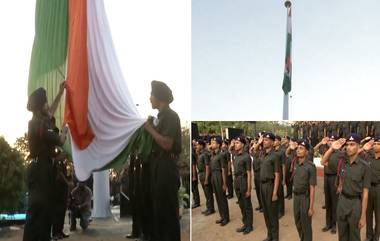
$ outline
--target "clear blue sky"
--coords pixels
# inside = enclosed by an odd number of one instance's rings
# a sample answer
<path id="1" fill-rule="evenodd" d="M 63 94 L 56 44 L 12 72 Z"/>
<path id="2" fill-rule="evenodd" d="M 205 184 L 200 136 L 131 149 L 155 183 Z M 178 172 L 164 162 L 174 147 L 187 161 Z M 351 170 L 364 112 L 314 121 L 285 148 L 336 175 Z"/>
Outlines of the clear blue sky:
<path id="1" fill-rule="evenodd" d="M 281 88 L 284 68 L 286 20 L 286 9 L 281 1 L 235 0 L 192 0 L 192 120 L 278 120 L 282 118 L 282 109 L 283 93 Z M 320 0 L 316 1 L 307 1 L 293 0 L 292 12 L 293 16 L 293 74 L 290 104 L 290 120 L 380 120 L 379 102 L 380 82 L 380 0 L 356 1 L 351 0 L 339 1 Z"/>

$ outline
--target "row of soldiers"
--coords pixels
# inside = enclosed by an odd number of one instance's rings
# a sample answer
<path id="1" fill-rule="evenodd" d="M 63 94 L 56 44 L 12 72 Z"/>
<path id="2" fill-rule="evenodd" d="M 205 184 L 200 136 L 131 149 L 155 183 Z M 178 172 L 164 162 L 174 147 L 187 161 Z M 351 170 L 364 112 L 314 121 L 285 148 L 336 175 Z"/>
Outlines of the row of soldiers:
<path id="1" fill-rule="evenodd" d="M 229 222 L 229 213 L 226 193 L 228 185 L 228 174 L 233 172 L 234 180 L 234 186 L 243 218 L 243 226 L 236 231 L 247 234 L 253 230 L 253 214 L 251 198 L 252 169 L 255 188 L 259 206 L 256 210 L 263 212 L 268 232 L 266 241 L 279 239 L 279 228 L 278 221 L 284 214 L 284 202 L 285 198 L 291 199 L 294 195 L 294 217 L 297 229 L 301 240 L 312 240 L 312 229 L 311 222 L 314 211 L 314 198 L 316 182 L 316 168 L 313 162 L 314 150 L 322 155 L 321 164 L 325 167 L 326 225 L 322 230 L 336 232 L 336 221 L 338 224 L 339 240 L 360 240 L 359 230 L 367 221 L 367 240 L 378 240 L 380 225 L 373 231 L 372 219 L 375 212 L 376 220 L 380 220 L 380 202 L 376 201 L 376 187 L 380 180 L 380 168 L 376 168 L 377 164 L 375 160 L 380 159 L 380 137 L 360 139 L 356 133 L 350 134 L 345 138 L 337 138 L 333 135 L 324 138 L 313 149 L 308 140 L 276 136 L 271 133 L 260 133 L 257 138 L 251 139 L 240 136 L 230 141 L 224 141 L 219 137 L 213 137 L 209 142 L 202 139 L 193 142 L 196 157 L 193 161 L 193 184 L 194 208 L 200 205 L 196 188 L 197 180 L 201 183 L 206 199 L 206 209 L 202 213 L 209 215 L 215 212 L 214 205 L 214 193 L 221 219 L 216 221 L 223 226 Z M 288 195 L 284 196 L 284 186 L 286 186 Z M 332 193 L 335 193 L 334 201 L 331 201 Z M 368 190 L 371 186 L 370 194 L 368 199 Z M 233 166 L 233 170 L 229 170 L 229 166 Z"/>
<path id="2" fill-rule="evenodd" d="M 314 147 L 323 137 L 328 136 L 335 135 L 339 137 L 345 137 L 351 133 L 356 133 L 360 136 L 364 137 L 369 136 L 376 136 L 380 135 L 380 122 L 368 121 L 297 121 L 292 123 L 293 135 L 295 139 L 302 138 L 310 138 L 311 143 Z"/>

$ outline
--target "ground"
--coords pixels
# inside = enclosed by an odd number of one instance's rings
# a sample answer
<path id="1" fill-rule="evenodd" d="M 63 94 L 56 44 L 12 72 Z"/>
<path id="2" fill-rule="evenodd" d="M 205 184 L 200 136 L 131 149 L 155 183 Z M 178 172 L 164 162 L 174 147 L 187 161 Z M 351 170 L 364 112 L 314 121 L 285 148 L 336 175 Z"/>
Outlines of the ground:
<path id="1" fill-rule="evenodd" d="M 63 240 L 68 241 L 74 240 L 87 241 L 106 241 L 110 240 L 115 241 L 125 241 L 129 239 L 124 238 L 125 235 L 131 232 L 131 218 L 118 219 L 118 209 L 113 209 L 112 211 L 116 218 L 102 219 L 94 219 L 87 230 L 83 232 L 80 227 L 78 222 L 77 232 L 69 232 L 69 225 L 66 217 L 65 229 L 65 233 L 69 233 L 70 237 Z M 22 240 L 23 230 L 23 226 L 14 226 L 0 229 L 0 240 L 5 241 L 18 241 Z M 181 241 L 190 241 L 190 215 L 189 210 L 185 210 L 183 215 L 181 219 Z"/>
<path id="2" fill-rule="evenodd" d="M 242 226 L 241 217 L 241 213 L 235 196 L 228 201 L 230 213 L 230 223 L 223 227 L 214 223 L 219 217 L 218 211 L 214 215 L 205 216 L 200 212 L 205 209 L 205 205 L 203 191 L 199 185 L 199 189 L 201 197 L 201 206 L 192 210 L 192 240 L 196 241 L 211 240 L 216 240 L 221 241 L 225 240 L 232 241 L 242 241 L 246 240 L 253 241 L 261 241 L 265 239 L 267 235 L 267 232 L 263 214 L 256 211 L 254 211 L 253 221 L 254 231 L 246 235 L 236 232 L 236 229 Z M 324 202 L 323 187 L 323 178 L 320 174 L 317 181 L 315 204 L 314 208 L 315 212 L 312 222 L 313 234 L 313 240 L 333 241 L 338 239 L 338 234 L 325 233 L 321 231 L 325 224 L 325 211 L 322 207 Z M 281 218 L 279 222 L 280 240 L 287 240 L 292 241 L 299 240 L 298 234 L 295 226 L 293 214 L 293 199 L 289 200 L 285 200 L 285 216 Z M 254 210 L 258 205 L 255 190 L 252 190 L 252 202 Z M 361 231 L 362 240 L 365 240 L 365 226 Z M 215 203 L 215 207 L 217 207 L 216 202 Z"/>

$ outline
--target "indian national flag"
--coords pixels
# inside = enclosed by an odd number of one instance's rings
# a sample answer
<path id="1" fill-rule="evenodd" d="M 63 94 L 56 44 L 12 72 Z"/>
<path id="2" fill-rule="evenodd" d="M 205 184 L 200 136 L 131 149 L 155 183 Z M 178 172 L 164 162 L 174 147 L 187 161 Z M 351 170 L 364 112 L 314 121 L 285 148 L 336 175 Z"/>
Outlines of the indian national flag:
<path id="1" fill-rule="evenodd" d="M 67 83 L 65 100 L 61 103 L 55 116 L 58 122 L 58 127 L 64 123 L 68 124 L 70 131 L 70 143 L 65 148 L 71 151 L 76 177 L 80 180 L 86 180 L 93 171 L 111 168 L 118 168 L 124 165 L 130 152 L 136 152 L 145 156 L 149 155 L 152 143 L 152 139 L 144 130 L 142 126 L 145 121 L 139 114 L 133 101 L 123 75 L 115 52 L 105 11 L 103 0 L 37 0 L 36 4 L 35 35 L 30 68 L 28 92 L 30 93 L 39 87 L 47 89 L 49 103 L 51 103 L 59 88 L 59 84 L 66 79 Z"/>
<path id="2" fill-rule="evenodd" d="M 291 52 L 292 42 L 292 35 L 291 16 L 291 9 L 289 6 L 288 10 L 287 23 L 287 27 L 286 46 L 286 51 L 285 64 L 284 77 L 283 81 L 282 88 L 285 94 L 287 94 L 291 91 L 291 87 L 292 67 Z"/>

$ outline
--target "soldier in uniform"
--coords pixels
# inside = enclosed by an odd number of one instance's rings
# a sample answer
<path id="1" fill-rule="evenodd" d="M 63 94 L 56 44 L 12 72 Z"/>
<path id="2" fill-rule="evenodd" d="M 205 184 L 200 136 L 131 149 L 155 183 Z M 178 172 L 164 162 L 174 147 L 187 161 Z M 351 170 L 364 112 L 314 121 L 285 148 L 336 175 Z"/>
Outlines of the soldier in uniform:
<path id="1" fill-rule="evenodd" d="M 346 150 L 347 158 L 338 163 L 338 193 L 340 193 L 337 208 L 337 221 L 338 225 L 339 241 L 360 241 L 360 229 L 365 226 L 366 220 L 366 213 L 368 198 L 368 193 L 371 183 L 371 171 L 367 162 L 362 159 L 359 155 L 360 139 L 358 135 L 352 132 L 346 139 L 342 138 L 332 143 L 331 147 L 325 152 L 324 159 L 329 160 L 334 150 L 336 151 L 342 148 L 343 145 L 346 145 Z"/>
<path id="2" fill-rule="evenodd" d="M 150 99 L 153 109 L 158 109 L 158 125 L 154 126 L 152 118 L 147 121 L 144 126 L 146 131 L 152 135 L 154 142 L 152 149 L 150 166 L 151 172 L 151 189 L 152 207 L 153 213 L 152 217 L 153 223 L 153 240 L 177 241 L 180 240 L 180 230 L 179 215 L 178 211 L 179 207 L 178 192 L 180 185 L 179 172 L 177 166 L 177 162 L 181 149 L 181 129 L 180 120 L 176 112 L 171 109 L 169 105 L 173 100 L 172 90 L 164 83 L 159 81 L 151 81 L 152 90 Z"/>
<path id="3" fill-rule="evenodd" d="M 257 145 L 258 140 L 256 139 L 253 143 L 250 149 L 250 153 L 252 160 L 252 165 L 254 173 L 254 182 L 256 194 L 259 206 L 255 208 L 257 209 L 254 210 L 262 212 L 263 211 L 262 206 L 260 190 L 260 154 L 262 150 L 262 145 L 259 146 L 257 151 L 255 153 L 253 149 L 254 149 L 255 145 Z"/>
<path id="4" fill-rule="evenodd" d="M 278 198 L 279 218 L 283 217 L 285 212 L 285 204 L 284 185 L 286 184 L 285 177 L 285 173 L 286 169 L 285 164 L 285 160 L 286 156 L 285 155 L 285 151 L 281 146 L 281 140 L 282 140 L 281 136 L 276 135 L 275 138 L 274 144 L 274 148 L 279 157 L 280 173 L 279 171 L 280 181 L 278 191 Z"/>
<path id="5" fill-rule="evenodd" d="M 336 214 L 338 198 L 337 189 L 337 183 L 338 165 L 341 161 L 345 159 L 345 152 L 341 150 L 333 150 L 331 154 L 328 158 L 325 154 L 327 150 L 331 147 L 331 143 L 336 140 L 336 136 L 330 136 L 330 138 L 326 138 L 322 139 L 320 149 L 319 147 L 319 152 L 322 156 L 321 161 L 321 165 L 324 166 L 324 174 L 325 178 L 324 189 L 325 195 L 326 217 L 326 226 L 321 231 L 326 232 L 331 229 L 331 233 L 334 234 L 336 233 L 336 223 L 337 221 Z"/>
<path id="6" fill-rule="evenodd" d="M 197 165 L 197 160 L 195 150 L 196 149 L 192 148 L 192 156 L 191 154 L 192 162 L 192 173 L 191 171 L 192 179 L 192 187 L 193 201 L 192 208 L 196 208 L 200 206 L 200 199 L 198 185 L 198 180 Z"/>
<path id="7" fill-rule="evenodd" d="M 267 237 L 265 241 L 279 241 L 279 230 L 278 207 L 278 189 L 280 182 L 280 174 L 281 168 L 279 164 L 280 163 L 278 154 L 275 151 L 273 145 L 275 138 L 273 134 L 268 132 L 261 136 L 257 144 L 254 148 L 254 152 L 258 151 L 260 145 L 263 144 L 260 172 L 260 185 L 261 199 L 263 207 L 264 216 L 265 222 L 267 229 Z"/>
<path id="8" fill-rule="evenodd" d="M 251 200 L 251 187 L 252 179 L 251 160 L 249 154 L 243 149 L 246 144 L 245 137 L 241 136 L 236 139 L 234 144 L 235 156 L 233 166 L 234 164 L 234 172 L 235 178 L 234 183 L 235 189 L 242 215 L 243 225 L 242 227 L 237 229 L 237 232 L 243 232 L 243 234 L 249 234 L 253 229 L 253 212 Z"/>
<path id="9" fill-rule="evenodd" d="M 227 187 L 228 193 L 227 198 L 229 199 L 233 198 L 233 191 L 234 193 L 233 186 L 233 180 L 232 167 L 232 163 L 231 154 L 229 150 L 229 141 L 226 139 L 225 139 L 222 144 L 222 148 L 221 149 L 224 154 L 227 161 Z"/>
<path id="10" fill-rule="evenodd" d="M 206 147 L 206 143 L 202 140 L 198 140 L 196 146 L 196 153 L 198 157 L 198 162 L 197 160 L 198 166 L 197 165 L 198 169 L 199 180 L 203 189 L 206 201 L 206 209 L 202 213 L 207 216 L 212 214 L 215 213 L 214 204 L 214 199 L 211 185 L 205 185 L 206 176 L 206 172 L 209 180 L 210 176 L 210 172 L 205 169 L 207 168 L 208 170 L 210 162 L 210 158 L 209 153 L 207 153 Z"/>
<path id="11" fill-rule="evenodd" d="M 33 113 L 33 118 L 29 121 L 28 130 L 28 141 L 31 163 L 29 167 L 27 176 L 29 197 L 27 215 L 23 238 L 24 241 L 42 240 L 42 241 L 51 239 L 52 210 L 51 200 L 53 199 L 55 177 L 53 174 L 53 162 L 52 158 L 54 154 L 55 147 L 64 143 L 66 138 L 67 128 L 63 128 L 61 136 L 54 131 L 51 120 L 51 116 L 54 112 L 48 112 L 51 110 L 47 102 L 47 97 L 45 89 L 39 88 L 30 95 L 28 100 L 27 109 Z M 64 85 L 62 85 L 56 100 L 62 96 Z M 60 101 L 54 101 L 56 103 Z"/>
<path id="12" fill-rule="evenodd" d="M 312 217 L 314 213 L 314 200 L 316 181 L 316 169 L 315 164 L 307 160 L 307 152 L 309 151 L 310 147 L 309 143 L 305 140 L 300 140 L 297 145 L 292 145 L 291 147 L 293 150 L 296 146 L 296 153 L 297 157 L 293 167 L 292 175 L 294 188 L 294 198 L 293 202 L 294 216 L 295 222 L 299 236 L 301 241 L 312 241 Z"/>
<path id="13" fill-rule="evenodd" d="M 229 215 L 229 211 L 227 198 L 225 194 L 227 187 L 226 175 L 227 167 L 227 160 L 225 159 L 225 155 L 221 152 L 220 147 L 221 149 L 222 139 L 218 136 L 211 139 L 211 145 L 212 153 L 210 163 L 211 178 L 211 182 L 212 188 L 215 194 L 216 202 L 217 200 L 218 210 L 220 215 L 220 219 L 215 222 L 221 226 L 225 226 L 230 221 Z M 207 176 L 205 182 L 208 186 L 208 178 Z"/>
<path id="14" fill-rule="evenodd" d="M 292 197 L 293 191 L 293 181 L 291 177 L 292 175 L 291 170 L 292 172 L 292 167 L 294 164 L 296 157 L 296 151 L 291 149 L 290 148 L 290 144 L 296 142 L 296 140 L 295 138 L 291 138 L 287 147 L 286 152 L 285 150 L 286 163 L 285 168 L 286 166 L 286 179 L 287 191 L 287 195 L 286 197 L 289 201 Z"/>
<path id="15" fill-rule="evenodd" d="M 366 143 L 363 147 L 364 151 L 363 156 L 370 164 L 371 168 L 371 186 L 369 190 L 369 194 L 368 201 L 366 217 L 366 241 L 379 241 L 380 233 L 380 136 L 377 136 L 373 139 Z M 373 226 L 373 216 L 375 216 L 375 229 Z"/>

